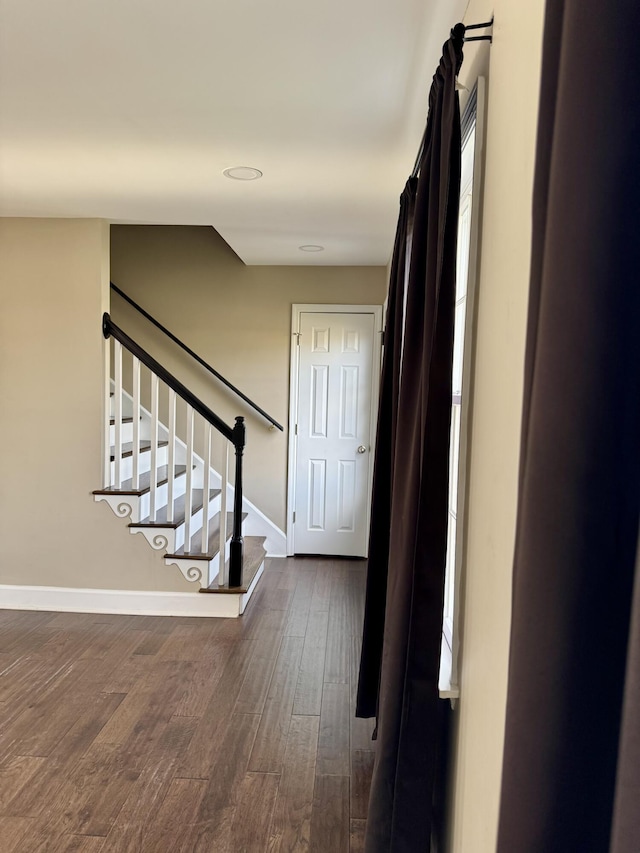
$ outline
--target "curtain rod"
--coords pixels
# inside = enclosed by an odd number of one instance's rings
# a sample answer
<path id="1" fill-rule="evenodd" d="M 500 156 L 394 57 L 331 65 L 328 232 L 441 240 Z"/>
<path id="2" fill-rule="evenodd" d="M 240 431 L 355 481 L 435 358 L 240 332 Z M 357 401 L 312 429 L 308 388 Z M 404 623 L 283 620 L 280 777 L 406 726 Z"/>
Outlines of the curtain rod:
<path id="1" fill-rule="evenodd" d="M 424 132 L 418 151 L 411 175 L 412 178 L 416 178 L 419 172 L 421 159 L 423 153 L 426 135 L 426 127 Z M 493 26 L 494 18 L 492 17 L 491 21 L 468 25 L 465 26 L 465 34 L 467 30 L 485 29 Z M 492 35 L 476 36 L 467 38 L 466 35 L 462 37 L 464 42 L 475 41 L 487 41 L 492 42 Z"/>
<path id="2" fill-rule="evenodd" d="M 494 17 L 488 22 L 486 22 L 465 26 L 465 30 L 485 29 L 493 26 Z M 478 41 L 487 41 L 492 42 L 492 35 L 484 35 L 480 36 L 465 37 L 464 40 L 465 42 Z"/>

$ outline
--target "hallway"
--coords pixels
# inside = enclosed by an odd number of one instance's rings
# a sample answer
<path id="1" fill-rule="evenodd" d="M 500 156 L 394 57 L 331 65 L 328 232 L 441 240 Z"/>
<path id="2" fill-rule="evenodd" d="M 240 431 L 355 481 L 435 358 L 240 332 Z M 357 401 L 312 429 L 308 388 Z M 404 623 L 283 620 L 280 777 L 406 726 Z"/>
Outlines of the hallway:
<path id="1" fill-rule="evenodd" d="M 244 617 L 234 620 L 0 611 L 0 831 L 3 852 L 100 853 L 283 852 L 343 853 L 362 851 L 369 781 L 373 763 L 372 722 L 353 718 L 364 601 L 365 565 L 364 561 L 300 558 L 267 560 L 266 571 Z"/>

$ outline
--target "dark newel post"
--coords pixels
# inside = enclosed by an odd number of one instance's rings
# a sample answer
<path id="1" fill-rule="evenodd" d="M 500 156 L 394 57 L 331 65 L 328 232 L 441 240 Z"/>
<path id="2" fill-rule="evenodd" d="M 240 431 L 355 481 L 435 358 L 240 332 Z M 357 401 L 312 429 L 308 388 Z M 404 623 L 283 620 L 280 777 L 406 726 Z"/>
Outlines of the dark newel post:
<path id="1" fill-rule="evenodd" d="M 238 587 L 242 585 L 243 561 L 242 514 L 243 474 L 242 476 L 243 455 L 246 439 L 246 431 L 243 417 L 238 416 L 235 420 L 235 425 L 233 429 L 233 441 L 235 448 L 236 463 L 235 474 L 233 533 L 230 545 L 229 578 L 229 587 Z"/>

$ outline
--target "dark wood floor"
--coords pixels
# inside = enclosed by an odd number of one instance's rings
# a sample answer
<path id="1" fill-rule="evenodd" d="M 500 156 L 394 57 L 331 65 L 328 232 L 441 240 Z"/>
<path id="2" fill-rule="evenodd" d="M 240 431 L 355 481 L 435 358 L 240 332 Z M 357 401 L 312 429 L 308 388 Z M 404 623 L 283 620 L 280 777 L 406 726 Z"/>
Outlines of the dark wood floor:
<path id="1" fill-rule="evenodd" d="M 364 598 L 364 562 L 344 560 L 268 559 L 266 571 L 244 617 L 238 620 L 197 619 L 0 611 L 0 848 L 1 852 L 151 853 L 155 851 L 225 853 L 295 851 L 330 853 L 361 851 L 372 762 L 371 722 L 353 717 Z"/>

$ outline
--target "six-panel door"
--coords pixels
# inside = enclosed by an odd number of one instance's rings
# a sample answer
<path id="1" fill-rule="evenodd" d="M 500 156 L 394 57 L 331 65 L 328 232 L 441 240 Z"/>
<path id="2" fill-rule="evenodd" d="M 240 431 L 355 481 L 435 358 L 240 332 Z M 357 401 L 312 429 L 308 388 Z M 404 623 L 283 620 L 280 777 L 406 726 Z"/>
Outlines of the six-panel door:
<path id="1" fill-rule="evenodd" d="M 369 488 L 372 368 L 375 318 L 372 313 L 301 313 L 300 318 L 298 389 L 297 450 L 296 466 L 294 544 L 295 553 L 365 556 L 367 544 L 367 511 Z"/>

